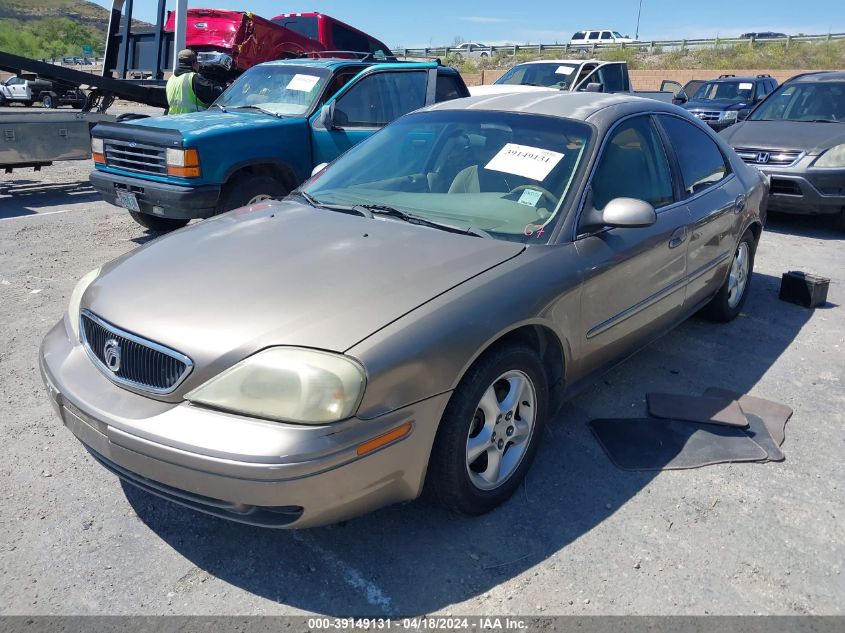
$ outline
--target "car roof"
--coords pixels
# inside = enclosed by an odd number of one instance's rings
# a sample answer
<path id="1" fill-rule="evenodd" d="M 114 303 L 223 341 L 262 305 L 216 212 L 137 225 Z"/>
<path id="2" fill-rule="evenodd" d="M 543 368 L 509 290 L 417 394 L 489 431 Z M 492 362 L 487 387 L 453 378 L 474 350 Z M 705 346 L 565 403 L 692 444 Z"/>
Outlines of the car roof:
<path id="1" fill-rule="evenodd" d="M 834 82 L 845 81 L 845 71 L 829 71 L 823 72 L 801 74 L 794 78 L 787 80 L 791 83 L 796 82 L 808 83 L 815 82 Z"/>
<path id="2" fill-rule="evenodd" d="M 383 65 L 390 67 L 400 64 L 404 67 L 415 68 L 433 68 L 437 67 L 436 62 L 413 62 L 372 59 L 363 60 L 359 59 L 335 58 L 298 58 L 294 59 L 287 59 L 265 62 L 260 65 L 288 65 L 309 66 L 317 68 L 326 68 L 331 70 L 351 65 L 361 66 L 359 65 L 374 66 Z"/>
<path id="3" fill-rule="evenodd" d="M 476 96 L 442 102 L 428 107 L 426 111 L 439 110 L 480 110 L 514 112 L 555 116 L 584 120 L 599 111 L 614 105 L 643 103 L 649 110 L 662 110 L 676 112 L 678 108 L 656 100 L 630 95 L 582 92 L 543 91 L 526 93 L 520 92 Z"/>
<path id="4" fill-rule="evenodd" d="M 520 66 L 534 64 L 556 64 L 569 63 L 573 64 L 596 63 L 605 63 L 600 60 L 594 59 L 544 59 L 540 60 L 528 61 L 515 65 Z"/>
<path id="5" fill-rule="evenodd" d="M 733 76 L 729 77 L 721 77 L 706 81 L 709 83 L 727 83 L 744 82 L 765 80 L 772 79 L 771 77 L 749 76 Z"/>

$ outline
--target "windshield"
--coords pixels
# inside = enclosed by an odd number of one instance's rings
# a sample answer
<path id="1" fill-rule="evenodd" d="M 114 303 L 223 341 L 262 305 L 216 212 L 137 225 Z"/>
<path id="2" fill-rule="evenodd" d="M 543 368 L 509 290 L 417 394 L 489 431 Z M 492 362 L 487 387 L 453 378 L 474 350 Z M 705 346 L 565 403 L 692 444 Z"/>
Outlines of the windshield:
<path id="1" fill-rule="evenodd" d="M 248 70 L 231 85 L 214 103 L 228 110 L 242 108 L 249 108 L 265 110 L 274 114 L 292 116 L 301 116 L 307 114 L 321 93 L 330 75 L 329 69 L 305 66 L 279 65 L 258 65 Z"/>
<path id="2" fill-rule="evenodd" d="M 551 233 L 591 135 L 591 128 L 582 122 L 556 117 L 487 111 L 446 110 L 413 114 L 398 120 L 353 148 L 301 189 L 320 203 L 338 205 L 382 205 L 431 221 L 471 230 L 484 231 L 494 238 L 524 242 L 545 243 Z"/>
<path id="3" fill-rule="evenodd" d="M 565 90 L 570 88 L 577 75 L 575 71 L 579 68 L 580 64 L 574 63 L 531 63 L 513 67 L 494 83 L 496 84 L 517 85 L 526 85 L 556 88 Z"/>
<path id="4" fill-rule="evenodd" d="M 750 120 L 824 121 L 845 122 L 845 82 L 786 83 L 769 96 L 763 104 L 752 113 Z"/>
<path id="5" fill-rule="evenodd" d="M 700 87 L 693 96 L 693 100 L 726 100 L 734 103 L 751 102 L 753 98 L 753 92 L 754 86 L 753 82 L 707 82 Z"/>

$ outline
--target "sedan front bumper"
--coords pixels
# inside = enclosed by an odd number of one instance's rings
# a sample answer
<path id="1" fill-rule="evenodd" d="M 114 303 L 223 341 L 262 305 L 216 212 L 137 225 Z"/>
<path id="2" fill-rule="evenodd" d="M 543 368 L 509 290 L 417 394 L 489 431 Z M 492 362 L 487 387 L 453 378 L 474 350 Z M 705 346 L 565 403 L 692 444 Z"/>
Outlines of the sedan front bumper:
<path id="1" fill-rule="evenodd" d="M 315 426 L 284 424 L 219 412 L 181 402 L 164 402 L 133 393 L 113 383 L 95 367 L 80 343 L 75 343 L 63 319 L 46 335 L 40 351 L 40 369 L 53 405 L 66 426 L 100 463 L 128 482 L 169 500 L 213 515 L 253 525 L 292 528 L 308 527 L 344 520 L 393 503 L 416 498 L 421 491 L 436 429 L 450 394 L 442 394 L 369 420 L 354 418 L 331 425 Z M 361 444 L 410 421 L 413 430 L 402 438 L 361 457 L 356 451 Z"/>

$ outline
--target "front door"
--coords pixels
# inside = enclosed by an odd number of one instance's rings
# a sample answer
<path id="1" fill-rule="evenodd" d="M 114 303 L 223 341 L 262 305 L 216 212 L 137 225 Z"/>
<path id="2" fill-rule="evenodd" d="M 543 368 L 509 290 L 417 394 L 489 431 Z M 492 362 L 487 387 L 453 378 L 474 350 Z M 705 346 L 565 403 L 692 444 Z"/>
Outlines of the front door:
<path id="1" fill-rule="evenodd" d="M 425 68 L 412 69 L 380 70 L 359 76 L 327 102 L 327 106 L 333 106 L 334 116 L 332 121 L 326 119 L 320 109 L 312 117 L 311 123 L 314 164 L 330 162 L 348 149 L 396 118 L 426 105 L 429 91 L 429 70 Z"/>
<path id="2" fill-rule="evenodd" d="M 584 207 L 602 209 L 611 200 L 621 197 L 635 198 L 648 202 L 655 208 L 657 220 L 653 226 L 640 228 L 609 228 L 590 234 L 579 235 L 575 242 L 584 275 L 580 320 L 579 355 L 582 360 L 578 378 L 600 369 L 632 352 L 675 322 L 680 316 L 683 304 L 689 212 L 685 203 L 677 199 L 668 158 L 662 139 L 651 116 L 641 115 L 623 121 L 611 132 L 598 160 Z"/>

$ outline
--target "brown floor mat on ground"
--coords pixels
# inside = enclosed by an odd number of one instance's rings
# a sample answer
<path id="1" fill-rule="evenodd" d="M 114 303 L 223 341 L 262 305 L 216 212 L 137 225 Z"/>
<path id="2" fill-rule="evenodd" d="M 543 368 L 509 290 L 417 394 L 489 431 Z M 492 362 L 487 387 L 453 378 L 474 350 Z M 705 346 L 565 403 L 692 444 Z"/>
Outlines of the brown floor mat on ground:
<path id="1" fill-rule="evenodd" d="M 658 470 L 689 469 L 717 463 L 766 461 L 768 453 L 742 429 L 718 424 L 649 418 L 633 419 L 598 419 L 588 422 L 592 431 L 612 462 L 618 467 L 625 470 Z"/>
<path id="2" fill-rule="evenodd" d="M 707 394 L 703 396 L 683 395 L 659 393 L 646 393 L 649 414 L 655 417 L 676 420 L 687 420 L 693 422 L 717 424 L 743 428 L 749 425 L 742 408 L 734 397 L 714 396 Z"/>
<path id="3" fill-rule="evenodd" d="M 734 398 L 738 401 L 743 411 L 747 414 L 756 416 L 763 420 L 774 441 L 778 446 L 782 445 L 785 439 L 785 425 L 794 412 L 791 408 L 785 405 L 753 396 L 744 395 L 724 389 L 716 388 L 709 388 L 704 392 L 704 396 L 716 396 Z"/>

